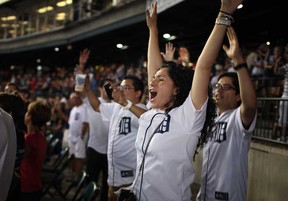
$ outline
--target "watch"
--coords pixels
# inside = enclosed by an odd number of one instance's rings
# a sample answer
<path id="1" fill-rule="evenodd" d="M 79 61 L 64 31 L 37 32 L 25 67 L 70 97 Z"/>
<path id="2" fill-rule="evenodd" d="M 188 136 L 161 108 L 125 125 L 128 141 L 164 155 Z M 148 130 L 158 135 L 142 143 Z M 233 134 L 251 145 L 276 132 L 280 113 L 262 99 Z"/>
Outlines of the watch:
<path id="1" fill-rule="evenodd" d="M 129 110 L 131 107 L 133 103 L 129 100 L 127 100 L 128 104 L 122 108 L 125 110 Z"/>

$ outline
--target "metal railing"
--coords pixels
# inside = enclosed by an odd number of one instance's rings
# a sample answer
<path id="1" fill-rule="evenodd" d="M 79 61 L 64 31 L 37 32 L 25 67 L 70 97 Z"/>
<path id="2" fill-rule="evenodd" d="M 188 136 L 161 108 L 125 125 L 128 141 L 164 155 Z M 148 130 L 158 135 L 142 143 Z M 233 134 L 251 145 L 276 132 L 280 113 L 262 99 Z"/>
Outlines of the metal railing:
<path id="1" fill-rule="evenodd" d="M 288 98 L 266 97 L 259 97 L 257 100 L 257 120 L 255 129 L 253 133 L 253 138 L 255 138 L 267 141 L 283 144 L 288 144 L 288 133 L 287 135 L 288 130 L 287 126 L 288 102 Z"/>

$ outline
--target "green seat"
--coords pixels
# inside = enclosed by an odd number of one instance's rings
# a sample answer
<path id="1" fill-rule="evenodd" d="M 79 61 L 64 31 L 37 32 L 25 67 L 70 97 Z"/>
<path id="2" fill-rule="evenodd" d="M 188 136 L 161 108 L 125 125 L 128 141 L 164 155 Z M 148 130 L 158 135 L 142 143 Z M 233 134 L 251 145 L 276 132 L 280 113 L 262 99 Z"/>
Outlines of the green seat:
<path id="1" fill-rule="evenodd" d="M 83 190 L 81 195 L 79 199 L 76 200 L 78 201 L 95 201 L 95 200 L 98 195 L 100 191 L 100 189 L 96 184 L 96 183 L 92 181 L 88 183 Z"/>

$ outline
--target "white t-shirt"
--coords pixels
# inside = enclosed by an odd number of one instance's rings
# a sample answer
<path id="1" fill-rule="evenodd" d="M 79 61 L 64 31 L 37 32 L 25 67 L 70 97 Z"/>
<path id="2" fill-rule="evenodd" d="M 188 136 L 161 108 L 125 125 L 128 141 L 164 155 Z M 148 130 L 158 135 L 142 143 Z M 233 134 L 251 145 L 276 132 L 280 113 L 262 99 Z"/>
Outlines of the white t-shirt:
<path id="1" fill-rule="evenodd" d="M 236 109 L 230 110 L 223 113 L 215 119 L 216 123 L 212 130 L 211 137 L 204 146 L 203 153 L 203 157 L 202 176 L 201 187 L 196 200 L 210 201 L 223 200 L 236 201 L 242 201 L 246 200 L 246 194 L 248 171 L 248 153 L 250 145 L 252 133 L 255 127 L 256 119 L 256 115 L 248 130 L 244 129 L 240 116 L 240 106 Z"/>
<path id="2" fill-rule="evenodd" d="M 136 190 L 135 194 L 139 200 L 141 188 L 141 201 L 191 201 L 191 191 L 190 186 L 192 183 L 195 175 L 192 164 L 193 156 L 202 130 L 206 115 L 206 110 L 207 100 L 200 110 L 196 110 L 193 104 L 190 96 L 189 95 L 185 102 L 179 107 L 173 109 L 169 112 L 167 118 L 164 111 L 152 109 L 141 115 L 139 122 L 140 125 L 136 141 L 137 159 L 137 170 L 135 182 L 136 182 Z M 137 177 L 144 153 L 149 140 L 154 131 L 163 120 L 165 118 L 166 118 L 157 132 L 153 137 L 146 153 L 142 181 L 140 176 L 137 182 Z"/>
<path id="3" fill-rule="evenodd" d="M 69 122 L 68 120 L 69 126 L 69 131 L 68 138 L 71 142 L 76 143 L 78 139 L 80 139 L 82 131 L 83 123 L 86 122 L 88 123 L 87 113 L 87 109 L 85 105 L 83 104 L 79 105 L 81 106 L 74 106 L 71 111 L 69 117 Z"/>
<path id="4" fill-rule="evenodd" d="M 109 121 L 103 121 L 101 117 L 101 114 L 93 109 L 90 103 L 86 97 L 83 101 L 86 105 L 87 106 L 87 110 L 89 126 L 89 132 L 88 147 L 92 148 L 99 153 L 103 154 L 107 154 L 107 150 L 109 126 Z M 105 103 L 104 99 L 103 99 L 99 96 L 99 100 L 101 103 Z"/>
<path id="5" fill-rule="evenodd" d="M 0 184 L 1 188 L 0 193 L 0 201 L 5 201 L 7 197 L 11 182 L 14 169 L 15 160 L 16 156 L 16 133 L 14 123 L 12 118 L 10 115 L 0 108 L 0 130 L 1 128 L 0 135 Z"/>
<path id="6" fill-rule="evenodd" d="M 116 103 L 100 103 L 100 111 L 103 121 L 110 121 L 109 127 L 108 146 L 107 154 L 108 162 L 108 182 L 109 186 L 120 186 L 125 184 L 129 184 L 133 182 L 135 176 L 136 162 L 136 157 L 135 142 L 139 125 L 137 117 L 133 113 L 128 110 L 123 109 L 123 107 Z M 137 104 L 135 105 L 142 108 L 146 108 L 144 104 Z"/>

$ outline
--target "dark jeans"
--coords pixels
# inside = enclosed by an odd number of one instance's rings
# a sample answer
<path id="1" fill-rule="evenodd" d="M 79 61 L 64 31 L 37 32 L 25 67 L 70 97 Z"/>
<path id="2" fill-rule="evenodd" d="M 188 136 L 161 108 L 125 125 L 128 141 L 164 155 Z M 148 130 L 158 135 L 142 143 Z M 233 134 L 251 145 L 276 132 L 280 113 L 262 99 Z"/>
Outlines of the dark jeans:
<path id="1" fill-rule="evenodd" d="M 102 154 L 96 151 L 90 147 L 88 147 L 87 150 L 87 159 L 86 157 L 87 172 L 89 175 L 90 179 L 96 183 L 98 183 L 99 176 L 101 172 L 103 177 L 102 180 L 101 197 L 100 201 L 107 201 L 108 199 L 108 186 L 107 181 L 108 173 L 108 169 L 107 154 Z"/>

